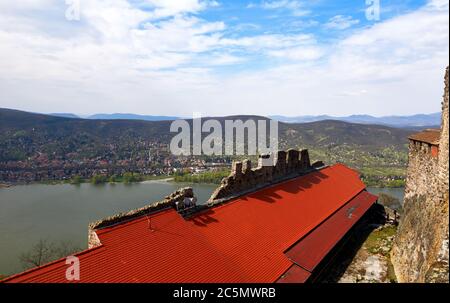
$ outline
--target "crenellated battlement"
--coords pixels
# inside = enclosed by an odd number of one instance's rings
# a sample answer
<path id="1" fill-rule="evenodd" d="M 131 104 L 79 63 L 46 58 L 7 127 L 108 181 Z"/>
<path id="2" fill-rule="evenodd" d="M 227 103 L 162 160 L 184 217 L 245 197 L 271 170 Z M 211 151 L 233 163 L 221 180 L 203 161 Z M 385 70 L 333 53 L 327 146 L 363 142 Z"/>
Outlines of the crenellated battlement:
<path id="1" fill-rule="evenodd" d="M 258 166 L 252 169 L 252 164 L 250 160 L 245 160 L 242 162 L 233 162 L 230 175 L 222 180 L 220 187 L 214 192 L 209 200 L 210 203 L 214 203 L 224 201 L 261 188 L 271 184 L 278 183 L 285 180 L 293 178 L 311 171 L 325 165 L 321 162 L 317 162 L 311 165 L 308 150 L 299 151 L 294 149 L 286 151 L 278 151 L 275 157 L 274 165 L 264 165 L 271 159 L 270 155 L 260 155 L 258 161 Z"/>

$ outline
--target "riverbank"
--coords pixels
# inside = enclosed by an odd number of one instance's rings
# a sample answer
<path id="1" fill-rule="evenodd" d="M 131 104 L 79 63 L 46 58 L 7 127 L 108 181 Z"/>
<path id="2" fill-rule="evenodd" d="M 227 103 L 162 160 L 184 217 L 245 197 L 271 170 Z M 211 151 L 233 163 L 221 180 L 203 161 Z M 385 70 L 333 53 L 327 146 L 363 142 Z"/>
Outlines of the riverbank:
<path id="1" fill-rule="evenodd" d="M 153 183 L 166 182 L 173 182 L 174 180 L 173 176 L 168 178 L 158 179 L 145 180 L 138 183 L 147 184 Z"/>
<path id="2" fill-rule="evenodd" d="M 0 183 L 0 188 L 5 188 L 17 186 L 32 185 L 58 185 L 69 184 L 73 185 L 88 184 L 93 184 L 97 185 L 104 184 L 124 184 L 139 183 L 155 181 L 164 181 L 169 182 L 175 179 L 166 175 L 162 176 L 145 176 L 139 175 L 134 179 L 129 181 L 121 177 L 113 178 L 115 179 L 108 178 L 102 179 L 98 179 L 93 182 L 93 179 L 82 179 L 56 180 L 39 181 L 25 182 L 18 182 L 7 184 Z"/>
<path id="3" fill-rule="evenodd" d="M 221 183 L 222 179 L 230 175 L 230 170 L 228 169 L 224 170 L 203 172 L 198 174 L 182 173 L 176 173 L 174 176 L 174 180 L 175 182 L 184 183 L 189 183 L 210 184 L 215 184 L 217 185 Z"/>

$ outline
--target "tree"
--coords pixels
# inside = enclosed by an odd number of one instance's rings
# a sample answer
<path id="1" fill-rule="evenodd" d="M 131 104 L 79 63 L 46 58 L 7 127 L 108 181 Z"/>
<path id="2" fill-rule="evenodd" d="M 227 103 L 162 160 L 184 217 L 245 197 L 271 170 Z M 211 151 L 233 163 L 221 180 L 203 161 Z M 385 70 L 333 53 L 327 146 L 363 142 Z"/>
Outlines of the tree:
<path id="1" fill-rule="evenodd" d="M 394 188 L 398 188 L 405 187 L 406 182 L 404 181 L 406 180 L 394 180 L 390 181 L 387 185 L 387 187 Z"/>
<path id="2" fill-rule="evenodd" d="M 109 181 L 109 183 L 113 183 L 117 182 L 117 177 L 115 175 L 111 175 L 113 176 L 110 176 Z"/>
<path id="3" fill-rule="evenodd" d="M 79 176 L 77 175 L 73 177 L 70 183 L 76 185 L 81 184 L 82 182 L 82 178 Z"/>
<path id="4" fill-rule="evenodd" d="M 51 260 L 54 253 L 54 249 L 53 245 L 46 240 L 41 239 L 38 243 L 34 245 L 32 249 L 29 252 L 21 254 L 19 258 L 24 268 L 37 267 L 49 262 Z"/>
<path id="5" fill-rule="evenodd" d="M 67 256 L 75 252 L 81 250 L 69 242 L 62 241 L 57 244 L 41 239 L 32 247 L 30 251 L 23 253 L 19 256 L 20 261 L 24 269 L 27 269 L 41 266 L 50 262 Z"/>
<path id="6" fill-rule="evenodd" d="M 140 182 L 142 179 L 142 177 L 140 175 L 135 173 L 128 172 L 123 175 L 123 181 L 126 183 Z"/>
<path id="7" fill-rule="evenodd" d="M 220 184 L 220 183 L 224 177 L 226 177 L 230 174 L 230 170 L 221 170 L 219 171 L 210 171 L 195 175 L 179 173 L 175 174 L 174 178 L 175 182 L 200 183 L 205 183 Z"/>
<path id="8" fill-rule="evenodd" d="M 132 173 L 126 172 L 128 173 L 123 174 L 123 181 L 126 183 L 131 183 L 133 178 L 133 177 Z"/>
<path id="9" fill-rule="evenodd" d="M 94 184 L 99 184 L 106 183 L 107 181 L 107 177 L 103 175 L 94 175 L 91 179 L 91 183 Z"/>

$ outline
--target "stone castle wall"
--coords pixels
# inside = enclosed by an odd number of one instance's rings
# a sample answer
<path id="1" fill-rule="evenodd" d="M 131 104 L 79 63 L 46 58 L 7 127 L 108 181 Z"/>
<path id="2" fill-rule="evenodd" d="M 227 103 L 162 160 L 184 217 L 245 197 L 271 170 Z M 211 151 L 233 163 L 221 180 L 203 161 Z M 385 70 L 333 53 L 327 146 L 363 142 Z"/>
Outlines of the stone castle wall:
<path id="1" fill-rule="evenodd" d="M 432 156 L 430 144 L 414 141 L 410 141 L 409 146 L 407 177 L 405 189 L 405 199 L 409 199 L 414 196 L 419 195 L 427 195 L 433 192 L 435 192 L 438 186 L 436 175 L 439 165 L 438 158 Z"/>
<path id="2" fill-rule="evenodd" d="M 299 151 L 294 149 L 286 151 L 279 151 L 276 156 L 275 165 L 265 166 L 263 164 L 270 156 L 261 154 L 257 168 L 252 168 L 252 164 L 250 160 L 245 160 L 242 162 L 233 162 L 231 174 L 222 180 L 221 184 L 212 195 L 208 202 L 212 203 L 236 197 L 249 192 L 254 191 L 260 188 L 292 178 L 310 171 L 315 168 L 323 166 L 323 162 L 317 162 L 311 166 L 308 150 Z"/>
<path id="3" fill-rule="evenodd" d="M 442 117 L 441 134 L 439 142 L 439 156 L 433 158 L 429 144 L 411 141 L 409 149 L 409 161 L 407 175 L 407 181 L 405 190 L 404 213 L 400 222 L 394 245 L 391 254 L 391 258 L 397 278 L 399 282 L 449 282 L 448 264 L 449 260 L 449 196 L 448 181 L 449 175 L 448 152 L 449 138 L 448 121 L 449 109 L 448 90 L 448 67 L 445 78 L 445 85 L 444 100 L 442 104 Z"/>
<path id="4" fill-rule="evenodd" d="M 439 165 L 440 169 L 439 173 L 440 175 L 439 179 L 443 182 L 442 187 L 448 188 L 449 184 L 449 130 L 449 68 L 447 67 L 445 79 L 445 87 L 442 105 L 442 112 L 441 133 L 439 153 Z"/>

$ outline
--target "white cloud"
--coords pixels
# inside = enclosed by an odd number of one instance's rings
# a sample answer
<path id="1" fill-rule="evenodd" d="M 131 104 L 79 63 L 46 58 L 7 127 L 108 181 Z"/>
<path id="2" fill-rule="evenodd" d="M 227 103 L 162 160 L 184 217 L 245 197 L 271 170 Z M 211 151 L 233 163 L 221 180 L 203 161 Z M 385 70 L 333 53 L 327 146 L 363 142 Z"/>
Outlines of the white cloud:
<path id="1" fill-rule="evenodd" d="M 181 14 L 192 13 L 197 13 L 210 7 L 216 7 L 220 5 L 217 1 L 207 0 L 169 0 L 141 0 L 149 5 L 155 9 L 151 14 L 151 18 L 162 18 Z"/>
<path id="2" fill-rule="evenodd" d="M 346 91 L 336 94 L 336 96 L 343 97 L 359 97 L 368 93 L 368 91 L 364 89 L 360 89 L 362 90 L 354 91 Z"/>
<path id="3" fill-rule="evenodd" d="M 329 29 L 333 29 L 342 30 L 347 29 L 359 23 L 361 21 L 353 19 L 351 16 L 349 16 L 338 15 L 333 17 L 332 17 L 324 26 Z"/>
<path id="4" fill-rule="evenodd" d="M 28 0 L 30 6 L 19 4 L 17 0 L 10 5 L 0 4 L 0 106 L 34 111 L 87 113 L 102 112 L 128 112 L 176 115 L 187 115 L 196 110 L 212 115 L 255 113 L 293 115 L 326 113 L 335 114 L 365 113 L 376 114 L 411 113 L 437 111 L 441 102 L 443 69 L 448 65 L 449 37 L 448 1 L 434 0 L 419 10 L 357 30 L 351 36 L 332 44 L 322 44 L 311 34 L 263 34 L 251 36 L 232 35 L 224 21 L 205 21 L 199 12 L 216 4 L 198 1 L 185 1 L 183 6 L 163 5 L 167 1 L 152 2 L 154 10 L 143 10 L 124 0 L 91 0 L 82 2 L 81 22 L 69 22 L 64 19 L 65 2 L 54 0 Z M 239 69 L 223 73 L 219 66 L 240 64 Z M 246 62 L 268 63 L 256 69 Z"/>
<path id="5" fill-rule="evenodd" d="M 230 65 L 240 63 L 244 61 L 244 59 L 240 57 L 235 56 L 228 54 L 224 53 L 226 54 L 218 53 L 220 54 L 213 54 L 208 61 L 210 65 L 217 65 L 215 66 L 222 65 Z"/>
<path id="6" fill-rule="evenodd" d="M 448 10 L 449 8 L 449 1 L 447 0 L 432 0 L 428 2 L 427 6 L 431 8 L 431 9 L 444 10 Z"/>
<path id="7" fill-rule="evenodd" d="M 291 11 L 291 13 L 295 16 L 299 16 L 297 17 L 304 16 L 310 14 L 310 11 L 305 9 L 303 4 L 302 1 L 294 0 L 276 0 L 272 1 L 263 1 L 258 5 L 251 3 L 246 7 L 249 8 L 260 7 L 267 10 L 280 10 L 282 9 Z"/>
<path id="8" fill-rule="evenodd" d="M 21 1 L 9 1 L 11 2 L 4 1 L 0 2 L 0 10 L 4 12 L 7 11 L 11 12 L 16 11 L 20 9 L 42 9 L 43 7 L 47 7 L 50 5 L 55 4 L 53 0 L 23 0 Z"/>
<path id="9" fill-rule="evenodd" d="M 321 24 L 317 21 L 315 20 L 297 20 L 290 22 L 290 26 L 295 28 L 298 29 L 308 29 L 317 26 Z"/>
<path id="10" fill-rule="evenodd" d="M 301 45 L 311 44 L 315 43 L 313 36 L 306 34 L 287 35 L 275 34 L 264 34 L 259 36 L 246 37 L 231 39 L 226 38 L 222 39 L 220 43 L 225 46 L 234 47 L 242 47 L 246 48 L 250 50 L 264 50 L 283 49 L 295 47 Z"/>
<path id="11" fill-rule="evenodd" d="M 1 54 L 11 60 L 1 60 L 0 67 L 8 69 L 8 75 L 22 78 L 61 77 L 79 79 L 80 75 L 88 74 L 91 78 L 96 71 L 99 77 L 108 76 L 111 69 L 123 70 L 124 75 L 133 73 L 133 69 L 141 70 L 150 69 L 173 68 L 190 62 L 196 53 L 208 51 L 218 44 L 220 33 L 225 27 L 224 22 L 207 22 L 192 16 L 181 14 L 203 8 L 206 2 L 186 1 L 175 11 L 172 19 L 150 22 L 153 12 L 144 11 L 132 6 L 125 0 L 95 1 L 82 2 L 82 22 L 70 22 L 64 19 L 65 6 L 59 6 L 60 19 L 58 25 L 68 27 L 63 36 L 54 35 L 51 29 L 42 28 L 40 25 L 46 17 L 45 3 L 51 11 L 53 2 L 49 0 L 36 7 L 18 6 L 14 7 L 14 13 L 10 10 L 6 12 L 0 10 L 0 24 L 4 30 L 0 30 Z M 43 12 L 34 19 L 21 17 L 38 7 Z M 169 9 L 173 6 L 165 6 L 164 9 Z"/>
<path id="12" fill-rule="evenodd" d="M 269 55 L 276 57 L 290 59 L 288 60 L 305 61 L 315 60 L 322 57 L 324 53 L 322 49 L 318 47 L 310 46 L 304 47 L 299 47 L 287 49 L 269 51 Z"/>
<path id="13" fill-rule="evenodd" d="M 302 6 L 301 5 L 300 1 L 286 0 L 278 0 L 276 1 L 263 1 L 262 6 L 263 8 L 268 9 L 277 9 L 281 8 L 294 9 L 298 9 Z"/>
<path id="14" fill-rule="evenodd" d="M 240 112 L 252 113 L 260 104 L 264 104 L 264 110 L 270 114 L 279 113 L 292 116 L 304 114 L 329 114 L 344 115 L 360 113 L 366 113 L 378 115 L 426 113 L 439 111 L 443 87 L 443 77 L 445 68 L 448 64 L 449 48 L 449 23 L 448 10 L 429 5 L 417 11 L 382 22 L 361 30 L 336 44 L 328 45 L 326 55 L 317 63 L 301 63 L 287 64 L 259 73 L 245 73 L 228 80 L 220 91 L 217 103 L 240 99 L 247 102 L 241 102 L 239 108 Z"/>

